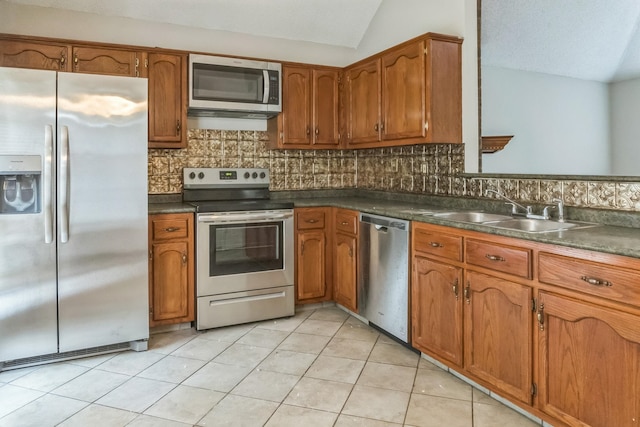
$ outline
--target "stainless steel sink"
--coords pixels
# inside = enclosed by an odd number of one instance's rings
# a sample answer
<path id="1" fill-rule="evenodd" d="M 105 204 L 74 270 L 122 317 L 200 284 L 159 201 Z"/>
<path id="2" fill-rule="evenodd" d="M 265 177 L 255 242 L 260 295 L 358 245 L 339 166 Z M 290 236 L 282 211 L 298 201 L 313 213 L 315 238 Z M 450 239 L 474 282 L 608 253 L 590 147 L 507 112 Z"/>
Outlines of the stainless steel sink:
<path id="1" fill-rule="evenodd" d="M 513 218 L 507 220 L 484 223 L 484 225 L 498 228 L 507 229 L 532 233 L 537 233 L 552 232 L 572 229 L 594 227 L 598 224 L 578 222 L 561 222 L 550 220 L 519 218 Z"/>
<path id="2" fill-rule="evenodd" d="M 436 213 L 432 215 L 436 217 L 454 221 L 472 223 L 484 223 L 488 222 L 508 220 L 512 219 L 511 216 L 482 212 L 465 211 L 461 212 L 450 212 Z"/>

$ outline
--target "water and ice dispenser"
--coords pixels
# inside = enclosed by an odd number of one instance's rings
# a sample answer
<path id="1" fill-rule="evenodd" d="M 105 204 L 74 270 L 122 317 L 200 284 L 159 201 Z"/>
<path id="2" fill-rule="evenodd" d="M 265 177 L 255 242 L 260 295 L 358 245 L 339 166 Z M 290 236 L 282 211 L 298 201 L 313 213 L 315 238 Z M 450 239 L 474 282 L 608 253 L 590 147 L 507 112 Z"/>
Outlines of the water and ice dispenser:
<path id="1" fill-rule="evenodd" d="M 39 213 L 41 210 L 41 194 L 40 190 L 42 166 L 41 156 L 33 155 L 0 155 L 0 214 L 26 214 Z"/>

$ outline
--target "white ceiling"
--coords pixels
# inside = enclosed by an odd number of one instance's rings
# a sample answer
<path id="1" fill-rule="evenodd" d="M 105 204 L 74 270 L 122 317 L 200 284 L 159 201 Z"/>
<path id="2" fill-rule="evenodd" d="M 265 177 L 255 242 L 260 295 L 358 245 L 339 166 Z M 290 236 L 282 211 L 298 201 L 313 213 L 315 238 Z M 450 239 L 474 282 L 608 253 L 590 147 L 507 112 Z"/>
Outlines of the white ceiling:
<path id="1" fill-rule="evenodd" d="M 481 44 L 482 66 L 486 65 L 540 72 L 604 82 L 627 79 L 640 76 L 640 0 L 482 0 L 481 31 Z"/>
<path id="2" fill-rule="evenodd" d="M 362 39 L 382 0 L 189 0 L 7 0 L 14 3 L 71 10 L 75 11 L 196 27 L 214 30 L 229 31 L 254 35 L 319 43 L 352 48 L 356 48 Z"/>

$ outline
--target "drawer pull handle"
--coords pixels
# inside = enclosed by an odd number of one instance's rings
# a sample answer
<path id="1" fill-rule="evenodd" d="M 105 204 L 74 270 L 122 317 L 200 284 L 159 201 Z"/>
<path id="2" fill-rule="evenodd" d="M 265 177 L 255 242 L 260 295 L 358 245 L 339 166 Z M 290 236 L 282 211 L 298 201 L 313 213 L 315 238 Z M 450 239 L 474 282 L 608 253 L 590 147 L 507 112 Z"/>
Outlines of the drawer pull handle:
<path id="1" fill-rule="evenodd" d="M 312 224 L 317 222 L 317 220 L 315 219 L 311 219 L 307 220 L 308 223 L 312 223 Z"/>
<path id="2" fill-rule="evenodd" d="M 444 246 L 438 242 L 433 242 L 433 241 L 429 243 L 431 247 L 437 248 L 441 248 Z"/>
<path id="3" fill-rule="evenodd" d="M 587 276 L 582 276 L 581 279 L 582 280 L 591 285 L 598 286 L 611 287 L 613 284 L 611 282 L 604 280 Z"/>
<path id="4" fill-rule="evenodd" d="M 496 261 L 503 262 L 506 260 L 504 258 L 498 255 L 496 255 L 486 254 L 485 257 L 490 260 L 492 261 Z"/>
<path id="5" fill-rule="evenodd" d="M 348 223 L 350 222 L 344 221 L 340 223 L 342 224 L 341 225 L 345 226 L 350 224 Z"/>
<path id="6" fill-rule="evenodd" d="M 164 229 L 164 231 L 169 232 L 174 232 L 180 230 L 180 228 L 178 227 L 168 227 Z"/>

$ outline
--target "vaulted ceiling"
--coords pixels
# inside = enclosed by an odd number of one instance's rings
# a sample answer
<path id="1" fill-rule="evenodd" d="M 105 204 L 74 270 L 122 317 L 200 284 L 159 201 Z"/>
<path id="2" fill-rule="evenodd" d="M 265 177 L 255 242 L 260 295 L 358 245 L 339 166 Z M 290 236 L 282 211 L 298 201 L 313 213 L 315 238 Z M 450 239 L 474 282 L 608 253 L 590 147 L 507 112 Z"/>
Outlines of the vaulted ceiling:
<path id="1" fill-rule="evenodd" d="M 12 0 L 8 0 L 14 3 L 71 10 L 75 11 L 196 27 L 207 29 L 236 32 L 254 35 L 319 43 L 356 49 L 383 0 L 187 0 Z"/>
<path id="2" fill-rule="evenodd" d="M 532 71 L 606 82 L 640 77 L 640 0 L 482 0 L 481 21 L 481 45 L 482 65 L 487 65 Z"/>

